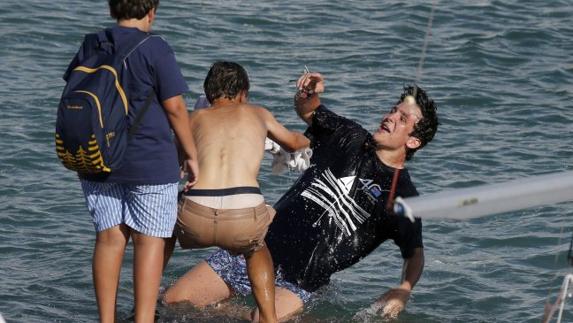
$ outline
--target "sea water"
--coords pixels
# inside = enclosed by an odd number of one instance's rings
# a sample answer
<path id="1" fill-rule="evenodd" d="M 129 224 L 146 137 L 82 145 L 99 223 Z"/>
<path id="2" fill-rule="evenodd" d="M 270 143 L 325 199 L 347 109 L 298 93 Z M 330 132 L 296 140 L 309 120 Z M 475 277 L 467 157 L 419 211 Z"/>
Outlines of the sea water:
<path id="1" fill-rule="evenodd" d="M 305 130 L 293 110 L 294 81 L 306 67 L 324 74 L 327 88 L 322 101 L 336 112 L 375 130 L 383 114 L 395 104 L 403 85 L 416 81 L 438 101 L 441 124 L 436 138 L 409 162 L 410 172 L 421 194 L 503 181 L 573 169 L 573 2 L 564 0 L 435 1 L 434 17 L 422 68 L 417 74 L 433 1 L 325 0 L 310 1 L 162 0 L 154 29 L 172 45 L 191 91 L 186 98 L 190 108 L 201 93 L 203 79 L 214 60 L 234 60 L 245 66 L 251 79 L 250 101 L 265 106 L 290 129 Z M 5 0 L 0 7 L 0 212 L 0 312 L 7 322 L 96 322 L 97 310 L 91 279 L 91 258 L 95 234 L 75 175 L 62 167 L 56 157 L 53 137 L 57 103 L 64 84 L 61 75 L 80 44 L 84 34 L 112 24 L 105 1 L 73 1 Z M 554 302 L 564 275 L 571 271 L 566 259 L 573 225 L 573 203 L 569 202 L 485 217 L 468 221 L 438 220 L 424 221 L 425 271 L 398 322 L 540 322 L 547 299 Z M 389 240 L 355 266 L 333 276 L 331 282 L 296 320 L 303 322 L 382 321 L 367 309 L 381 294 L 399 283 L 402 263 L 397 247 Z M 184 305 L 172 308 L 160 308 L 161 322 L 238 322 L 210 310 L 198 311 Z M 270 157 L 265 158 L 260 175 L 261 188 L 269 201 L 274 203 L 297 178 L 296 172 L 272 176 Z M 212 250 L 176 251 L 161 283 L 167 287 Z M 118 299 L 118 316 L 129 317 L 132 306 L 132 250 L 129 246 L 123 267 Z M 573 303 L 565 311 L 565 321 L 573 321 Z M 236 300 L 238 306 L 253 305 L 251 298 Z"/>

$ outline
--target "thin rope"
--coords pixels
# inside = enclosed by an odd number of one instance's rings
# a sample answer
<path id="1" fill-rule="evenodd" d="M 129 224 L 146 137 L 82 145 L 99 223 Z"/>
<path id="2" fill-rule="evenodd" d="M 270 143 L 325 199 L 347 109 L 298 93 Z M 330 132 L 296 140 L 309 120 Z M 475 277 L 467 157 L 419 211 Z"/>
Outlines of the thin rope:
<path id="1" fill-rule="evenodd" d="M 422 76 L 423 67 L 425 60 L 427 49 L 429 43 L 429 39 L 431 35 L 431 28 L 432 28 L 435 9 L 437 5 L 438 0 L 433 0 L 430 15 L 428 21 L 426 32 L 422 49 L 421 55 L 416 71 L 416 77 L 414 85 L 414 90 L 413 97 L 416 98 L 417 94 L 418 87 L 417 83 L 421 80 Z M 397 184 L 399 177 L 400 169 L 395 169 L 394 174 L 391 185 L 391 189 L 387 201 L 386 208 L 389 213 L 393 213 L 394 199 L 396 192 Z"/>
<path id="2" fill-rule="evenodd" d="M 437 5 L 438 0 L 434 0 L 432 4 L 432 6 L 429 18 L 423 45 L 422 50 L 421 56 L 417 67 L 416 73 L 416 77 L 415 82 L 418 83 L 421 79 L 422 77 L 423 67 L 425 60 L 427 48 L 429 43 L 429 39 L 432 33 L 431 32 L 433 21 L 435 9 Z"/>
<path id="3" fill-rule="evenodd" d="M 551 322 L 556 311 L 563 306 L 562 302 L 565 302 L 568 294 L 563 291 L 563 286 L 559 289 L 559 293 L 554 303 L 551 302 L 551 296 L 553 295 L 555 288 L 553 287 L 549 287 L 548 295 L 546 300 L 543 319 L 541 323 L 547 323 Z M 573 233 L 569 244 L 569 248 L 567 256 L 567 260 L 569 265 L 573 267 Z M 558 240 L 557 245 L 561 245 L 562 241 L 561 235 L 562 237 L 564 230 L 564 225 L 561 228 L 561 234 Z M 554 264 L 558 264 L 559 254 L 557 253 L 554 260 Z M 557 318 L 557 323 L 561 323 L 561 316 L 560 314 L 558 320 Z M 556 273 L 555 277 L 559 277 L 560 275 Z"/>

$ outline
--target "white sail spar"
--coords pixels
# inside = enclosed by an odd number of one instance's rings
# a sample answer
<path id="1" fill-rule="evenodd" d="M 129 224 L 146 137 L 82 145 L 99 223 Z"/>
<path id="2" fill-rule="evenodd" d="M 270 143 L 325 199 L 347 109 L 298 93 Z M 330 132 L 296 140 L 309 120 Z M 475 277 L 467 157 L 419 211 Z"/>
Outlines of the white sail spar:
<path id="1" fill-rule="evenodd" d="M 448 191 L 441 192 L 403 199 L 398 197 L 395 202 L 394 209 L 396 213 L 405 215 L 413 221 L 414 216 L 424 219 L 440 218 L 445 219 L 468 219 L 543 205 L 553 204 L 568 201 L 573 201 L 573 171 L 534 176 L 496 184 L 490 184 Z"/>

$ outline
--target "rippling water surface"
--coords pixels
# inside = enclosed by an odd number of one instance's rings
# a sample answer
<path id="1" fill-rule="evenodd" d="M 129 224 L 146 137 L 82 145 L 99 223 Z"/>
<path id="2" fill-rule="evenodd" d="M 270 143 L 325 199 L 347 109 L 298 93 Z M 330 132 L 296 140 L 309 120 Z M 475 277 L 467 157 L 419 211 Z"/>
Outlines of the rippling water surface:
<path id="1" fill-rule="evenodd" d="M 442 125 L 435 140 L 415 156 L 409 167 L 421 193 L 499 182 L 534 175 L 573 169 L 573 2 L 564 0 L 500 1 L 438 1 L 420 82 L 438 102 Z M 60 77 L 85 33 L 112 24 L 105 1 L 68 1 L 7 0 L 0 10 L 0 133 L 0 312 L 8 322 L 89 322 L 98 319 L 91 279 L 91 256 L 95 235 L 76 178 L 60 165 L 54 154 L 53 135 L 56 106 L 64 84 Z M 295 129 L 305 129 L 292 110 L 293 81 L 306 66 L 324 74 L 328 82 L 324 101 L 336 111 L 374 129 L 381 116 L 396 100 L 402 86 L 415 80 L 432 5 L 430 1 L 327 0 L 307 1 L 195 1 L 163 1 L 160 5 L 155 31 L 164 35 L 176 52 L 179 63 L 192 90 L 187 99 L 191 104 L 200 93 L 202 81 L 211 63 L 218 59 L 236 60 L 248 69 L 252 82 L 251 100 L 269 108 L 282 122 Z M 564 203 L 465 221 L 424 221 L 426 270 L 399 322 L 540 322 L 546 300 L 555 298 L 564 274 L 570 271 L 566 259 L 573 223 L 573 203 Z M 389 241 L 357 265 L 333 277 L 333 282 L 297 321 L 308 322 L 381 321 L 376 317 L 358 314 L 387 289 L 399 283 L 401 262 L 397 248 Z M 161 322 L 236 321 L 185 307 L 161 309 Z M 265 195 L 274 203 L 298 175 L 271 176 L 268 158 L 262 170 L 261 182 Z M 168 268 L 162 284 L 169 285 L 209 251 L 185 252 L 178 250 Z M 128 316 L 132 305 L 131 249 L 124 263 L 118 302 L 119 316 Z M 573 322 L 573 303 L 570 299 L 565 318 Z M 237 301 L 252 304 L 251 299 Z"/>

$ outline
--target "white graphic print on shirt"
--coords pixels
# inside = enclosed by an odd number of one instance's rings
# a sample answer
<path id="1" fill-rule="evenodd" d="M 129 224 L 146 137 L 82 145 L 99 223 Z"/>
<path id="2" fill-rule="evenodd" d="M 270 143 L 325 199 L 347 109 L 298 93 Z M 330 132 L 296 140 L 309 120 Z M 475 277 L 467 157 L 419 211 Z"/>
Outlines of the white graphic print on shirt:
<path id="1" fill-rule="evenodd" d="M 345 177 L 338 179 L 333 174 L 330 169 L 326 169 L 321 176 L 317 177 L 312 183 L 301 195 L 313 201 L 324 209 L 324 213 L 320 216 L 315 225 L 320 222 L 324 215 L 328 215 L 329 221 L 333 221 L 337 226 L 345 235 L 349 236 L 357 229 L 356 225 L 364 222 L 370 215 L 370 214 L 360 207 L 349 194 L 356 178 L 356 176 Z"/>

